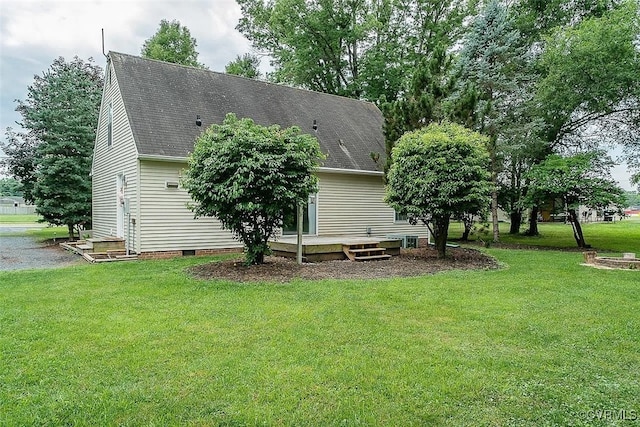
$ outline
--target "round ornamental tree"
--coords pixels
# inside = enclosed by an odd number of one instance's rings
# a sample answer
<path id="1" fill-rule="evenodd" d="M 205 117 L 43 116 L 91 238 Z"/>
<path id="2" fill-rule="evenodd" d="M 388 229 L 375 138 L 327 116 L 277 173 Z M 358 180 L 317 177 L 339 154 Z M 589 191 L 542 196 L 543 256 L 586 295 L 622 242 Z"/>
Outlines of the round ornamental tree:
<path id="1" fill-rule="evenodd" d="M 250 118 L 239 119 L 233 114 L 228 114 L 221 125 L 212 125 L 198 138 L 182 183 L 195 202 L 189 206 L 197 217 L 215 217 L 245 245 L 246 264 L 262 264 L 268 251 L 268 240 L 276 235 L 282 227 L 284 213 L 299 204 L 306 203 L 310 194 L 317 192 L 317 177 L 312 173 L 319 165 L 322 155 L 316 138 L 307 134 L 301 134 L 299 128 L 293 127 L 282 129 L 276 125 L 266 127 L 255 124 Z"/>
<path id="2" fill-rule="evenodd" d="M 489 168 L 489 158 L 486 146 L 489 139 L 458 124 L 446 123 L 444 124 L 432 124 L 420 130 L 404 134 L 398 141 L 392 151 L 392 162 L 387 178 L 386 200 L 398 213 L 408 215 L 411 221 L 415 223 L 421 221 L 428 227 L 434 238 L 439 257 L 444 258 L 446 254 L 446 245 L 449 223 L 452 216 L 459 216 L 463 214 L 478 215 L 485 213 L 490 203 L 491 185 Z"/>

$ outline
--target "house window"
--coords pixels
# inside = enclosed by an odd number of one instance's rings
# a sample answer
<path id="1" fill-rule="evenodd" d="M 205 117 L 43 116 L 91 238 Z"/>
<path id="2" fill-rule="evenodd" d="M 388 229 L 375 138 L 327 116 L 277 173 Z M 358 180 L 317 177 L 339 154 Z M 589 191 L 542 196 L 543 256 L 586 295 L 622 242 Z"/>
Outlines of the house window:
<path id="1" fill-rule="evenodd" d="M 395 212 L 395 222 L 408 222 L 408 215 L 406 214 L 401 214 L 396 211 Z"/>
<path id="2" fill-rule="evenodd" d="M 112 105 L 111 102 L 108 106 L 107 123 L 107 145 L 110 147 L 112 144 L 112 122 L 113 116 Z"/>

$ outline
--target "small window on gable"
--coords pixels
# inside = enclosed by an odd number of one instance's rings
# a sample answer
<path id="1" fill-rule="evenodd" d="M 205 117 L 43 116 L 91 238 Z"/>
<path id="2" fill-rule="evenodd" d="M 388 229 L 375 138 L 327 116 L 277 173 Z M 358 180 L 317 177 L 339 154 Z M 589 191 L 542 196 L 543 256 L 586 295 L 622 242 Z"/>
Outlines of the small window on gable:
<path id="1" fill-rule="evenodd" d="M 107 119 L 107 145 L 110 147 L 112 144 L 112 126 L 113 116 L 112 105 L 111 102 L 108 106 Z"/>
<path id="2" fill-rule="evenodd" d="M 401 214 L 396 211 L 395 212 L 395 222 L 408 222 L 408 215 L 406 214 Z"/>

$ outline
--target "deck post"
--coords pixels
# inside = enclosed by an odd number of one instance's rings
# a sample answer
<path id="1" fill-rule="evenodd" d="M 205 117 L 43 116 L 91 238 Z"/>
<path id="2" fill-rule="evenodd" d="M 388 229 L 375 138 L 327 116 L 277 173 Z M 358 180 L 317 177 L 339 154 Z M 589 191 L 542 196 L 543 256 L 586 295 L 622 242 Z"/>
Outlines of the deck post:
<path id="1" fill-rule="evenodd" d="M 297 208 L 297 255 L 296 260 L 297 258 L 297 264 L 302 265 L 302 245 L 303 223 L 303 208 L 301 203 L 298 203 Z"/>

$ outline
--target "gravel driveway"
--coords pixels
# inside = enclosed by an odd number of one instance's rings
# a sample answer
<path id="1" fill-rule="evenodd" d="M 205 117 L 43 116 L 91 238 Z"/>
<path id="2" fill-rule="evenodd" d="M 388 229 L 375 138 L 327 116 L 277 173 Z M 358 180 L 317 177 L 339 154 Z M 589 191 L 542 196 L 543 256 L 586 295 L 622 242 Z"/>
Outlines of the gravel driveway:
<path id="1" fill-rule="evenodd" d="M 25 231 L 30 227 L 19 225 L 6 225 L 0 225 L 0 270 L 9 270 L 32 269 L 50 268 L 66 266 L 85 262 L 82 258 L 77 255 L 60 248 L 58 244 L 52 245 L 48 245 L 41 243 L 30 237 L 5 235 L 8 233 L 16 233 Z"/>

